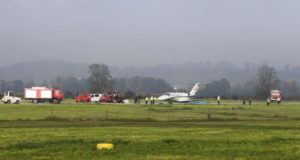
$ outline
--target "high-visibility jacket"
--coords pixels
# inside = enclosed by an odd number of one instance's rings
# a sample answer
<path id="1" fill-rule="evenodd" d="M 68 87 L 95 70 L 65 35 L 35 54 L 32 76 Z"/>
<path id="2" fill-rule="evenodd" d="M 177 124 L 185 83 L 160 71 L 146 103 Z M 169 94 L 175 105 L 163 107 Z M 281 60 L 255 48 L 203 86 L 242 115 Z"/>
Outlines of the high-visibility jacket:
<path id="1" fill-rule="evenodd" d="M 147 101 L 150 99 L 147 97 L 144 99 Z"/>
<path id="2" fill-rule="evenodd" d="M 267 97 L 267 102 L 270 103 L 270 99 L 268 98 Z"/>
<path id="3" fill-rule="evenodd" d="M 218 95 L 217 100 L 220 101 L 220 96 L 219 97 Z"/>
<path id="4" fill-rule="evenodd" d="M 152 95 L 150 99 L 152 102 L 154 99 Z"/>
<path id="5" fill-rule="evenodd" d="M 279 97 L 278 96 L 277 101 L 281 101 L 281 98 Z"/>

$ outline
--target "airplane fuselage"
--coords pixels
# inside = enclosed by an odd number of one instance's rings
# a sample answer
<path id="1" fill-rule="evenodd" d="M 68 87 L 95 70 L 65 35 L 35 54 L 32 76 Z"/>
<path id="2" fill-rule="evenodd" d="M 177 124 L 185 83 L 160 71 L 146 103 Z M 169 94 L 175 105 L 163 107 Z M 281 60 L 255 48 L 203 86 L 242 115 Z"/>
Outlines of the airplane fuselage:
<path id="1" fill-rule="evenodd" d="M 189 93 L 183 93 L 173 92 L 175 93 L 170 92 L 168 93 L 166 93 L 159 97 L 158 100 L 164 101 L 175 102 L 187 102 L 191 101 L 192 97 L 187 94 Z"/>
<path id="2" fill-rule="evenodd" d="M 169 92 L 165 93 L 158 98 L 158 100 L 163 101 L 169 101 L 170 103 L 175 102 L 188 102 L 192 101 L 193 97 L 195 96 L 197 91 L 198 91 L 200 84 L 201 83 L 196 83 L 195 85 L 189 93 L 175 92 Z"/>

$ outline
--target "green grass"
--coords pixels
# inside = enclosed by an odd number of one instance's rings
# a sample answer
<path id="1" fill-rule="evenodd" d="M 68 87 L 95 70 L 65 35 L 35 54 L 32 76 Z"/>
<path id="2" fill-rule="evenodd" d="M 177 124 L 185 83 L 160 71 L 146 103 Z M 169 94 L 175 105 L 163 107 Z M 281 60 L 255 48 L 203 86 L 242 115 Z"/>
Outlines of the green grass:
<path id="1" fill-rule="evenodd" d="M 66 104 L 57 105 L 45 104 L 34 105 L 30 104 L 23 105 L 0 105 L 0 159 L 65 159 L 104 159 L 122 159 L 135 160 L 144 159 L 148 160 L 169 159 L 196 159 L 222 159 L 226 160 L 237 159 L 253 160 L 262 159 L 300 159 L 300 105 L 273 105 L 269 107 L 262 105 L 245 106 L 239 105 L 117 105 L 108 105 L 82 104 L 78 105 Z M 105 150 L 101 151 L 96 150 L 96 144 L 103 142 L 115 144 L 115 149 L 110 151 Z M 212 117 L 208 120 L 207 111 Z"/>
<path id="2" fill-rule="evenodd" d="M 158 121 L 175 120 L 179 121 L 186 120 L 198 120 L 202 121 L 207 119 L 207 113 L 208 111 L 211 115 L 212 120 L 230 120 L 234 119 L 239 120 L 275 120 L 282 119 L 291 120 L 300 119 L 300 106 L 296 105 L 272 105 L 268 107 L 262 104 L 249 106 L 247 105 L 188 105 L 181 104 L 177 105 L 154 105 L 112 104 L 114 105 L 106 104 L 62 104 L 58 105 L 46 104 L 25 104 L 21 105 L 0 105 L 0 120 L 41 120 L 47 117 L 52 116 L 60 117 L 70 119 L 83 119 L 83 120 L 92 118 L 120 120 L 121 119 L 132 119 L 137 120 L 150 119 Z"/>

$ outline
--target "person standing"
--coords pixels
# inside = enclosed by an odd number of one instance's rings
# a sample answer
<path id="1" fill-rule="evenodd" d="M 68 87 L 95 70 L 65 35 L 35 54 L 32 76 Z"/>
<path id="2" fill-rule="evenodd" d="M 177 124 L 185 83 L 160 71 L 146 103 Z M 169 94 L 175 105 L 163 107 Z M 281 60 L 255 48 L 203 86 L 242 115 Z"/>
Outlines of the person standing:
<path id="1" fill-rule="evenodd" d="M 253 104 L 252 103 L 252 98 L 250 96 L 248 100 L 249 101 L 249 105 Z"/>
<path id="2" fill-rule="evenodd" d="M 147 96 L 145 99 L 145 104 L 148 104 L 149 98 Z"/>
<path id="3" fill-rule="evenodd" d="M 140 104 L 141 96 L 142 95 L 138 95 L 138 104 Z"/>
<path id="4" fill-rule="evenodd" d="M 150 99 L 152 105 L 153 103 L 154 105 L 154 97 L 152 95 Z"/>
<path id="5" fill-rule="evenodd" d="M 244 96 L 243 98 L 242 102 L 243 100 L 243 105 L 247 104 L 246 103 L 246 100 Z"/>
<path id="6" fill-rule="evenodd" d="M 137 104 L 137 96 L 135 96 L 134 100 L 134 104 Z"/>
<path id="7" fill-rule="evenodd" d="M 270 98 L 267 98 L 267 106 L 271 105 L 270 104 Z"/>
<path id="8" fill-rule="evenodd" d="M 281 100 L 280 96 L 279 98 L 278 96 L 277 99 L 276 99 L 278 104 L 280 104 Z"/>
<path id="9" fill-rule="evenodd" d="M 220 104 L 220 96 L 217 96 L 217 102 L 219 106 Z"/>

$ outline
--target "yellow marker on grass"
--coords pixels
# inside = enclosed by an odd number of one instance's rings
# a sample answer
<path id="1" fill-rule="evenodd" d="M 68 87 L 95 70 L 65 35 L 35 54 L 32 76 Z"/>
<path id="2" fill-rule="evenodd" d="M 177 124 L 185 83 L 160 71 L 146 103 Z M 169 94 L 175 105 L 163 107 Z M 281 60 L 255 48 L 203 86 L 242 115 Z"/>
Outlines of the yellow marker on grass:
<path id="1" fill-rule="evenodd" d="M 100 143 L 98 144 L 97 145 L 97 149 L 100 150 L 105 149 L 110 150 L 114 148 L 114 145 L 109 143 Z"/>

